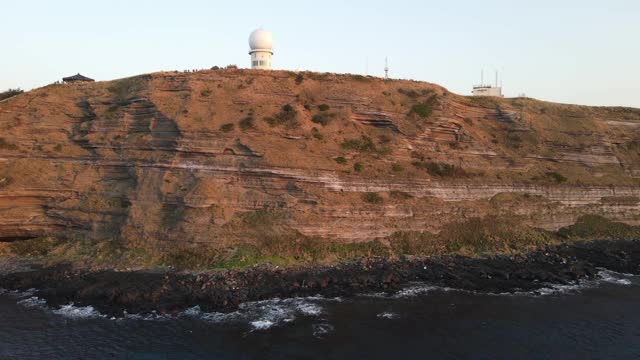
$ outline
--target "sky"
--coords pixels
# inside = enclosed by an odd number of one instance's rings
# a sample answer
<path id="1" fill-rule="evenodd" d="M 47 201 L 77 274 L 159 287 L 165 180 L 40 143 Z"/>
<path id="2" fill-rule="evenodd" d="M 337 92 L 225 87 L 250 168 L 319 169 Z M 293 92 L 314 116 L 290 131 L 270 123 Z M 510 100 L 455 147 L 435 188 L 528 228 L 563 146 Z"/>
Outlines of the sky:
<path id="1" fill-rule="evenodd" d="M 495 70 L 499 71 L 506 97 L 523 95 L 549 101 L 591 105 L 614 105 L 640 107 L 640 0 L 563 0 L 511 1 L 488 0 L 482 1 L 335 0 L 307 1 L 119 0 L 22 0 L 18 1 L 0 0 L 0 90 L 19 87 L 26 90 L 42 86 L 78 72 L 98 80 L 108 80 L 163 70 L 201 69 L 232 64 L 249 68 L 248 37 L 254 28 L 263 27 L 274 33 L 274 68 L 280 69 L 363 74 L 383 76 L 385 57 L 389 57 L 390 77 L 426 81 L 441 85 L 458 94 L 469 95 L 484 68 L 485 80 L 493 81 Z"/>

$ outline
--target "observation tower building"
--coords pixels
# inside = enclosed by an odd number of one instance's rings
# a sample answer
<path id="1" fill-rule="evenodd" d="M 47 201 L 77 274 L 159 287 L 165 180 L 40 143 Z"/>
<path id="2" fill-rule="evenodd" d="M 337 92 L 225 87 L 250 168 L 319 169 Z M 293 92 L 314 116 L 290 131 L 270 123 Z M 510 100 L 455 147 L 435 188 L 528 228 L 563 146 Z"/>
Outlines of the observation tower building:
<path id="1" fill-rule="evenodd" d="M 251 69 L 272 70 L 272 58 L 273 54 L 272 43 L 272 33 L 263 29 L 257 29 L 250 34 L 249 41 L 251 60 Z"/>

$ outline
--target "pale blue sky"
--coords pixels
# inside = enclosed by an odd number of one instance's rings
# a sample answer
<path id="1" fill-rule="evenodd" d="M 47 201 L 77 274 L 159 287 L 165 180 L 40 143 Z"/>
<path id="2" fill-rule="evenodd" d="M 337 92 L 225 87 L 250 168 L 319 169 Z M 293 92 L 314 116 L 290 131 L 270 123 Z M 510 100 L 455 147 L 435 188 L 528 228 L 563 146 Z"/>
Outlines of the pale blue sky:
<path id="1" fill-rule="evenodd" d="M 254 28 L 262 26 L 274 32 L 274 67 L 280 69 L 354 73 L 368 74 L 382 76 L 385 56 L 389 57 L 392 77 L 417 79 L 440 84 L 457 93 L 469 94 L 473 84 L 478 82 L 483 67 L 489 79 L 496 68 L 501 71 L 507 97 L 523 93 L 542 100 L 595 105 L 622 105 L 640 107 L 640 0 L 539 0 L 534 2 L 489 0 L 481 1 L 347 1 L 231 1 L 193 0 L 171 1 L 130 0 L 90 1 L 2 0 L 0 16 L 1 49 L 0 54 L 0 91 L 10 87 L 34 88 L 78 72 L 101 81 L 155 71 L 206 68 L 231 64 L 249 67 L 247 37 Z"/>

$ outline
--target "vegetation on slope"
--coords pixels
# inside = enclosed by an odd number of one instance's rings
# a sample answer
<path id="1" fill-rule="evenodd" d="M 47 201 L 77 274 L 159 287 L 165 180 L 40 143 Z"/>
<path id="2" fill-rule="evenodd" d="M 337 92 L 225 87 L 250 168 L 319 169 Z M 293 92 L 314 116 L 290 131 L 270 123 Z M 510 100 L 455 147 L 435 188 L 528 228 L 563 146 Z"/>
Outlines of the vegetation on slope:
<path id="1" fill-rule="evenodd" d="M 242 215 L 238 220 L 244 225 L 250 225 L 257 240 L 253 242 L 240 242 L 233 246 L 217 248 L 187 246 L 176 244 L 166 249 L 131 247 L 120 241 L 94 241 L 78 238 L 63 240 L 48 237 L 13 242 L 5 246 L 5 252 L 22 257 L 50 261 L 76 261 L 98 266 L 145 267 L 170 266 L 182 269 L 214 269 L 241 268 L 267 262 L 278 265 L 331 264 L 371 257 L 429 256 L 451 254 L 460 254 L 468 256 L 483 256 L 527 251 L 565 242 L 588 240 L 640 240 L 640 226 L 631 226 L 594 215 L 584 215 L 573 225 L 562 228 L 556 233 L 526 226 L 522 218 L 491 216 L 449 223 L 440 233 L 400 231 L 385 239 L 354 243 L 332 242 L 325 239 L 304 236 L 297 232 L 278 225 L 284 213 L 260 210 Z"/>
<path id="2" fill-rule="evenodd" d="M 0 93 L 0 101 L 4 100 L 9 98 L 20 94 L 24 92 L 24 91 L 18 88 L 16 89 L 8 89 L 7 91 L 1 92 Z"/>

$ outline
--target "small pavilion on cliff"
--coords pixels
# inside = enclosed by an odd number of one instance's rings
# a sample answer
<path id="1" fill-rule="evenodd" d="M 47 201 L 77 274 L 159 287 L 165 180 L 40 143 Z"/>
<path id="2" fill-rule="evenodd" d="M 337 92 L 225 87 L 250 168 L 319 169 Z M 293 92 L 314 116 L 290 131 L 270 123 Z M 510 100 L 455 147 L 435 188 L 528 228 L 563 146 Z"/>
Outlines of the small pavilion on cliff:
<path id="1" fill-rule="evenodd" d="M 86 82 L 94 82 L 95 80 L 82 75 L 78 73 L 77 75 L 69 76 L 70 77 L 65 77 L 62 79 L 64 83 Z"/>

